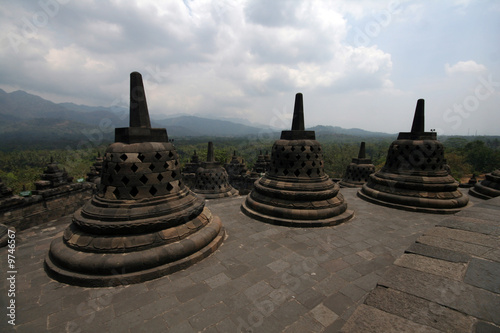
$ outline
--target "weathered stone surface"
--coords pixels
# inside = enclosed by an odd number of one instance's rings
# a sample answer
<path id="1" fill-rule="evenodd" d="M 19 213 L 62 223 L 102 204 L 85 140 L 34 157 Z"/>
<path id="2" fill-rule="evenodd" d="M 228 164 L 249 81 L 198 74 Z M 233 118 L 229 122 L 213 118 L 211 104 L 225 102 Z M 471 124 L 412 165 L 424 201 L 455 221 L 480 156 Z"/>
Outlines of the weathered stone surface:
<path id="1" fill-rule="evenodd" d="M 475 320 L 469 316 L 459 312 L 407 293 L 381 287 L 377 287 L 370 293 L 365 301 L 365 304 L 423 325 L 426 325 L 445 332 L 471 332 Z"/>
<path id="2" fill-rule="evenodd" d="M 474 286 L 488 290 L 495 293 L 500 294 L 500 263 L 474 258 L 473 258 L 469 264 L 465 277 L 464 282 Z"/>
<path id="3" fill-rule="evenodd" d="M 444 239 L 440 237 L 433 236 L 427 235 L 423 235 L 417 239 L 417 242 L 428 245 L 436 247 L 440 247 L 446 249 L 457 252 L 467 253 L 472 255 L 481 257 L 491 250 L 491 248 L 483 246 L 476 244 L 469 243 L 446 238 Z"/>
<path id="4" fill-rule="evenodd" d="M 435 227 L 425 233 L 425 235 L 430 236 L 441 237 L 445 239 L 450 239 L 484 246 L 492 248 L 500 248 L 500 238 L 494 236 L 462 230 L 447 228 L 439 227 Z"/>
<path id="5" fill-rule="evenodd" d="M 491 323 L 487 323 L 482 321 L 478 321 L 475 327 L 474 332 L 477 333 L 500 333 L 500 327 L 498 326 L 492 325 Z"/>
<path id="6" fill-rule="evenodd" d="M 491 173 L 486 175 L 485 179 L 479 183 L 476 183 L 473 188 L 469 189 L 469 194 L 482 199 L 489 199 L 500 196 L 500 168 Z"/>
<path id="7" fill-rule="evenodd" d="M 411 132 L 400 132 L 397 140 L 392 143 L 389 149 L 385 165 L 380 171 L 371 175 L 368 181 L 357 194 L 362 198 L 374 203 L 394 208 L 423 212 L 436 213 L 456 213 L 468 204 L 469 198 L 458 190 L 458 184 L 450 174 L 444 155 L 444 147 L 437 139 L 436 132 L 424 132 L 424 99 L 419 99 L 417 104 Z"/>
<path id="8" fill-rule="evenodd" d="M 389 333 L 414 332 L 429 333 L 436 333 L 441 331 L 428 326 L 419 324 L 398 316 L 364 304 L 363 304 L 358 307 L 349 320 L 342 328 L 340 332 L 347 333 L 376 333 L 380 332 Z"/>
<path id="9" fill-rule="evenodd" d="M 241 208 L 246 215 L 261 221 L 273 224 L 298 227 L 318 227 L 339 224 L 352 218 L 353 212 L 349 211 L 338 186 L 324 172 L 322 147 L 315 139 L 315 131 L 304 131 L 304 122 L 302 94 L 298 93 L 296 97 L 291 131 L 283 131 L 280 139 L 275 142 L 272 148 L 271 163 L 266 174 L 254 183 L 254 189 L 247 197 Z"/>
<path id="10" fill-rule="evenodd" d="M 454 216 L 454 217 L 446 219 L 438 223 L 437 226 L 445 227 L 454 229 L 458 229 L 477 233 L 491 235 L 496 236 L 500 236 L 500 226 L 498 222 L 492 221 L 487 221 L 479 219 L 473 219 L 467 218 L 460 216 Z"/>
<path id="11" fill-rule="evenodd" d="M 456 263 L 450 262 L 443 260 L 412 254 L 404 254 L 396 260 L 395 264 L 399 266 L 409 268 L 428 273 L 437 275 L 458 281 L 462 281 L 466 271 L 467 267 L 465 263 Z"/>
<path id="12" fill-rule="evenodd" d="M 379 285 L 398 290 L 443 305 L 452 309 L 466 313 L 481 319 L 499 324 L 500 322 L 500 314 L 497 310 L 500 306 L 500 297 L 496 294 L 490 292 L 464 283 L 431 274 L 396 266 L 392 266 L 384 275 L 379 282 Z"/>
<path id="13" fill-rule="evenodd" d="M 54 162 L 53 158 L 51 157 L 50 163 L 48 163 L 46 168 L 41 176 L 41 180 L 35 182 L 36 191 L 33 191 L 34 194 L 42 194 L 43 196 L 43 191 L 46 190 L 56 188 L 60 186 L 66 185 L 72 182 L 73 177 L 69 177 L 67 171 L 59 169 L 58 163 Z"/>
<path id="14" fill-rule="evenodd" d="M 440 259 L 452 262 L 466 263 L 470 260 L 470 256 L 464 253 L 457 252 L 450 250 L 424 244 L 420 243 L 413 243 L 405 252 L 409 253 L 413 253 L 433 258 Z"/>
<path id="15" fill-rule="evenodd" d="M 182 182 L 177 153 L 174 146 L 170 143 L 165 128 L 155 129 L 150 126 L 142 79 L 138 72 L 131 73 L 131 93 L 130 128 L 115 129 L 115 142 L 108 147 L 105 153 L 98 193 L 74 214 L 72 223 L 65 231 L 63 236 L 54 240 L 51 244 L 49 253 L 45 260 L 46 271 L 53 277 L 66 283 L 89 286 L 108 286 L 135 283 L 159 277 L 187 267 L 201 260 L 216 250 L 223 240 L 225 233 L 219 218 L 215 216 L 204 206 L 204 202 L 189 190 Z"/>
<path id="16" fill-rule="evenodd" d="M 371 159 L 366 158 L 365 149 L 365 142 L 361 142 L 360 149 L 359 148 L 358 158 L 353 158 L 351 163 L 347 167 L 346 171 L 343 178 L 338 184 L 342 187 L 360 187 L 368 181 L 370 175 L 375 172 L 375 167 L 372 163 Z"/>
<path id="17" fill-rule="evenodd" d="M 195 184 L 192 191 L 202 196 L 207 199 L 211 199 L 235 196 L 239 194 L 237 190 L 232 187 L 229 183 L 229 177 L 225 169 L 217 161 L 215 163 L 213 143 L 209 142 L 208 144 L 207 161 L 202 163 L 196 172 Z"/>
<path id="18" fill-rule="evenodd" d="M 95 160 L 95 161 L 91 167 L 86 179 L 89 183 L 90 182 L 98 184 L 100 182 L 100 178 L 102 173 L 103 159 L 100 153 L 99 152 Z"/>

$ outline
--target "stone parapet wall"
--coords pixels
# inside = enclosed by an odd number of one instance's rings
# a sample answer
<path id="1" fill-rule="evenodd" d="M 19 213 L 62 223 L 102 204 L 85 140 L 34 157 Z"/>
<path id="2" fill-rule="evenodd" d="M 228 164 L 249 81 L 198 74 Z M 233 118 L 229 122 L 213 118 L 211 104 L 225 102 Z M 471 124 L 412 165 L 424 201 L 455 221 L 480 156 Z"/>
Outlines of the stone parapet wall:
<path id="1" fill-rule="evenodd" d="M 73 183 L 41 191 L 34 191 L 34 195 L 27 197 L 23 197 L 15 196 L 0 200 L 0 223 L 9 227 L 12 226 L 19 230 L 23 230 L 34 226 L 39 225 L 72 213 L 82 206 L 91 196 L 95 188 L 95 184 L 85 182 L 83 183 Z"/>

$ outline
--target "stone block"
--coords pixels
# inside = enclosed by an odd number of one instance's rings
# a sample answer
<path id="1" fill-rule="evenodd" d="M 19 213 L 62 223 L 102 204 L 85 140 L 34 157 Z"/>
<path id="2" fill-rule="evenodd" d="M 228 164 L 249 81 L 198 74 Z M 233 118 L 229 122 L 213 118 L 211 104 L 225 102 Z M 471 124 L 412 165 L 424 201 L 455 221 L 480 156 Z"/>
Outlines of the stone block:
<path id="1" fill-rule="evenodd" d="M 396 265 L 416 270 L 433 274 L 452 279 L 458 281 L 462 281 L 467 267 L 465 263 L 456 263 L 450 262 L 443 260 L 432 258 L 414 254 L 404 254 L 394 262 Z"/>
<path id="2" fill-rule="evenodd" d="M 495 293 L 500 294 L 500 262 L 496 262 L 473 258 L 469 264 L 465 277 L 464 282 L 474 286 L 488 290 Z"/>
<path id="3" fill-rule="evenodd" d="M 370 306 L 362 304 L 356 310 L 343 327 L 342 327 L 341 332 L 346 333 L 372 333 L 379 332 L 390 333 L 413 332 L 438 333 L 440 331 L 431 327 L 413 322 L 404 318 L 391 314 Z"/>
<path id="4" fill-rule="evenodd" d="M 370 293 L 365 301 L 365 304 L 423 325 L 426 325 L 445 332 L 461 332 L 465 333 L 470 332 L 475 321 L 472 317 L 438 304 L 416 296 L 389 288 L 377 287 Z"/>
<path id="5" fill-rule="evenodd" d="M 480 319 L 500 324 L 500 312 L 496 310 L 500 308 L 500 299 L 497 294 L 460 282 L 431 274 L 396 266 L 392 266 L 386 273 L 379 282 L 379 285 L 391 288 L 419 297 L 423 298 L 458 311 L 474 316 Z"/>

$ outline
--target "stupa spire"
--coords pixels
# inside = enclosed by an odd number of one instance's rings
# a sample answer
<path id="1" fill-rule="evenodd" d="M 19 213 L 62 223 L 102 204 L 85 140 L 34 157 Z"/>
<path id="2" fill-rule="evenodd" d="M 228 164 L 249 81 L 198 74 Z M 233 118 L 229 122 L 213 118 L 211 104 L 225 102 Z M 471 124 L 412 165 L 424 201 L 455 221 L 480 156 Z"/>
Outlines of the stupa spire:
<path id="1" fill-rule="evenodd" d="M 215 162 L 214 152 L 213 143 L 214 142 L 208 142 L 207 160 L 207 162 Z"/>
<path id="2" fill-rule="evenodd" d="M 324 165 L 322 149 L 320 143 L 315 140 L 315 132 L 304 130 L 304 117 L 303 96 L 298 92 L 295 96 L 295 104 L 291 130 L 283 130 L 280 139 L 275 141 L 271 151 L 271 155 L 262 156 L 262 150 L 254 166 L 255 172 L 266 172 L 254 183 L 254 187 L 241 207 L 242 212 L 255 219 L 267 223 L 295 227 L 318 227 L 335 225 L 351 219 L 354 211 L 348 210 L 338 184 L 334 183 L 324 171 Z"/>
<path id="3" fill-rule="evenodd" d="M 121 142 L 127 144 L 149 142 L 168 142 L 168 136 L 165 128 L 151 128 L 151 124 L 146 101 L 146 97 L 142 77 L 140 73 L 136 72 L 132 72 L 130 75 L 130 116 L 129 127 L 115 129 L 115 142 Z"/>
<path id="4" fill-rule="evenodd" d="M 130 75 L 130 127 L 134 127 L 151 128 L 150 118 L 147 105 L 145 92 L 141 73 L 136 72 L 132 72 Z"/>
<path id="5" fill-rule="evenodd" d="M 365 142 L 361 142 L 360 149 L 359 147 L 358 159 L 365 159 L 366 154 L 365 151 Z"/>
<path id="6" fill-rule="evenodd" d="M 416 134 L 425 132 L 424 125 L 424 99 L 418 99 L 416 107 L 414 117 L 411 130 L 411 133 Z"/>
<path id="7" fill-rule="evenodd" d="M 303 101 L 303 97 L 302 93 L 297 93 L 295 97 L 294 111 L 293 116 L 292 122 L 292 126 L 291 130 L 301 130 L 301 131 L 305 130 L 304 114 Z"/>
<path id="8" fill-rule="evenodd" d="M 302 139 L 311 140 L 315 140 L 315 131 L 306 131 L 305 129 L 304 112 L 303 97 L 302 93 L 297 93 L 295 96 L 295 101 L 292 121 L 292 125 L 291 130 L 286 130 L 282 131 L 281 135 L 281 139 L 288 140 L 298 140 Z"/>

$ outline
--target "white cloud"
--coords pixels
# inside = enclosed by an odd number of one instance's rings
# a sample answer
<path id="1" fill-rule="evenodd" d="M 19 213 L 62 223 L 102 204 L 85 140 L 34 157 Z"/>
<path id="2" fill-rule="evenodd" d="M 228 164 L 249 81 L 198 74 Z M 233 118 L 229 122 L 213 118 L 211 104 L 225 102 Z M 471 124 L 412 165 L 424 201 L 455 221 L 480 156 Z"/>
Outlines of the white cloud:
<path id="1" fill-rule="evenodd" d="M 386 119 L 394 119 L 393 113 L 408 109 L 412 113 L 416 99 L 437 92 L 448 99 L 442 104 L 453 105 L 457 92 L 475 86 L 470 75 L 451 75 L 459 72 L 476 73 L 487 69 L 497 78 L 499 49 L 495 33 L 492 14 L 474 2 L 470 2 L 465 13 L 457 16 L 454 4 L 429 4 L 410 0 L 390 1 L 351 0 L 343 1 L 316 0 L 312 1 L 224 0 L 142 1 L 106 0 L 100 1 L 71 1 L 59 6 L 58 13 L 20 45 L 18 53 L 13 52 L 6 37 L 8 32 L 22 33 L 23 19 L 43 10 L 37 3 L 9 1 L 5 6 L 0 6 L 0 64 L 0 87 L 7 90 L 22 89 L 60 102 L 66 101 L 95 105 L 110 105 L 115 99 L 128 94 L 128 74 L 133 71 L 140 71 L 144 76 L 150 110 L 154 114 L 186 113 L 225 116 L 237 115 L 258 122 L 265 122 L 272 110 L 293 110 L 293 97 L 296 92 L 303 91 L 306 102 L 306 120 L 310 126 L 317 123 L 398 132 L 400 124 L 388 125 Z M 452 49 L 464 59 L 481 59 L 481 65 L 471 60 L 444 66 Z M 357 30 L 367 34 L 368 43 L 361 45 L 353 42 Z M 337 110 L 340 105 L 344 113 L 327 112 L 325 106 Z M 464 32 L 464 15 L 470 20 Z M 375 34 L 369 27 L 378 26 Z"/>
<path id="2" fill-rule="evenodd" d="M 447 62 L 445 65 L 445 70 L 448 75 L 451 75 L 457 73 L 475 73 L 484 71 L 486 68 L 484 65 L 476 63 L 475 61 L 471 60 L 467 61 L 460 61 L 455 64 L 450 66 Z"/>

